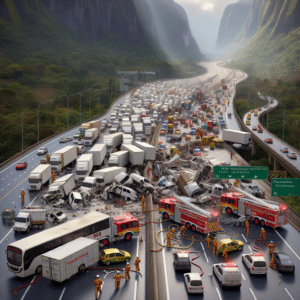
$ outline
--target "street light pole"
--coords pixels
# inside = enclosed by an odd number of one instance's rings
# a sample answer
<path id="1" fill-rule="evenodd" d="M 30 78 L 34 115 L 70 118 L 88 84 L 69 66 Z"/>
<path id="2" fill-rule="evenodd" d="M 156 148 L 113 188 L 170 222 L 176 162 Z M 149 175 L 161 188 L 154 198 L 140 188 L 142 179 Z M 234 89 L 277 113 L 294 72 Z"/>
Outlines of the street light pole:
<path id="1" fill-rule="evenodd" d="M 281 105 L 282 104 L 284 109 L 283 122 L 283 142 L 284 140 L 284 135 L 285 121 L 285 107 L 283 103 L 281 101 Z"/>

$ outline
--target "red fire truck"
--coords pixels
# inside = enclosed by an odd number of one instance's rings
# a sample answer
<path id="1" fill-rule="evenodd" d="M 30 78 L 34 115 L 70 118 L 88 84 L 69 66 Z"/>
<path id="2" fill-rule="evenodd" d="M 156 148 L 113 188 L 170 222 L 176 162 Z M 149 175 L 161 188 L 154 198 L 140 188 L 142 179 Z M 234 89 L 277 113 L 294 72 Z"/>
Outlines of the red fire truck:
<path id="1" fill-rule="evenodd" d="M 221 207 L 225 208 L 226 212 L 230 214 L 231 213 L 237 214 L 241 216 L 244 216 L 250 220 L 253 220 L 255 224 L 266 225 L 275 228 L 287 224 L 288 220 L 288 208 L 286 205 L 263 199 L 263 200 L 255 197 L 245 192 L 235 188 L 235 190 L 239 190 L 247 195 L 247 198 L 239 192 L 232 192 L 223 194 L 220 199 L 220 203 Z"/>
<path id="2" fill-rule="evenodd" d="M 220 230 L 219 223 L 219 213 L 216 211 L 207 211 L 193 204 L 192 204 L 183 197 L 173 194 L 173 197 L 162 199 L 159 201 L 159 205 L 158 209 L 165 219 L 171 219 L 186 226 L 187 229 L 191 228 L 192 231 L 196 231 L 200 232 L 205 233 L 212 231 Z"/>

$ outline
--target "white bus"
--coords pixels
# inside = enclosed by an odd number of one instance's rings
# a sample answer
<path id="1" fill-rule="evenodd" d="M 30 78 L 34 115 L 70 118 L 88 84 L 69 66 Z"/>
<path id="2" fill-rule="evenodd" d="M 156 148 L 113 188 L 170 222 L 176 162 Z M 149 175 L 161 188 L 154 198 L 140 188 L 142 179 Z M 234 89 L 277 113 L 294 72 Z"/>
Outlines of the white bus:
<path id="1" fill-rule="evenodd" d="M 85 237 L 100 240 L 104 244 L 108 244 L 111 236 L 111 231 L 113 219 L 107 215 L 99 212 L 91 212 L 91 213 L 55 227 L 45 230 L 41 232 L 12 243 L 6 248 L 8 270 L 19 277 L 26 277 L 33 274 L 42 274 L 42 260 L 41 255 L 55 248 L 67 243 L 80 237 Z"/>

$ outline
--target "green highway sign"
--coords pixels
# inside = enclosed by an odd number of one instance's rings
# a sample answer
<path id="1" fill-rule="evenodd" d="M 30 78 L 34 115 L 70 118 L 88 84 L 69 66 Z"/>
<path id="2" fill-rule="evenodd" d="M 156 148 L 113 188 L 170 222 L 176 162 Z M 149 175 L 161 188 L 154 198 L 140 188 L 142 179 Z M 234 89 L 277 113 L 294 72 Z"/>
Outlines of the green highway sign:
<path id="1" fill-rule="evenodd" d="M 267 179 L 268 177 L 268 167 L 262 166 L 252 166 L 248 167 L 244 166 L 215 166 L 214 169 L 213 173 L 213 177 L 216 179 Z"/>
<path id="2" fill-rule="evenodd" d="M 273 178 L 271 182 L 271 195 L 274 196 L 300 196 L 300 179 L 298 178 Z"/>

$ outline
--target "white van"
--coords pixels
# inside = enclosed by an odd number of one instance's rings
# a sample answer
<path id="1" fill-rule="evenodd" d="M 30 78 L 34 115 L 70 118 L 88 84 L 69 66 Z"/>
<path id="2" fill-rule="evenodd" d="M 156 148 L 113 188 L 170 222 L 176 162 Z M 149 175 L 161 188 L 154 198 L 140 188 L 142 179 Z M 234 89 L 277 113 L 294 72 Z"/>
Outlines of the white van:
<path id="1" fill-rule="evenodd" d="M 235 287 L 240 288 L 241 284 L 241 273 L 236 263 L 230 262 L 227 263 L 213 264 L 213 272 L 218 279 L 221 284 L 222 288 L 225 287 Z"/>

